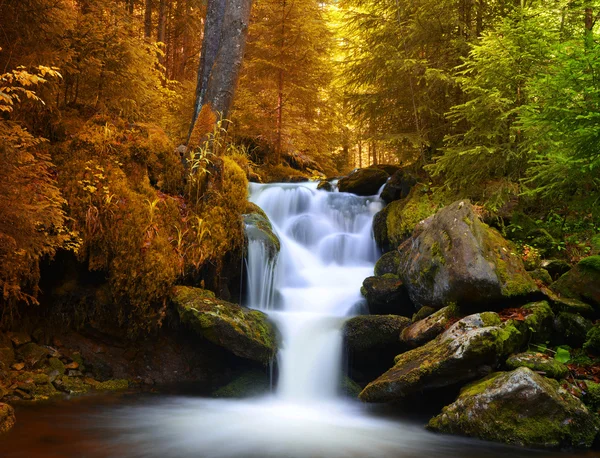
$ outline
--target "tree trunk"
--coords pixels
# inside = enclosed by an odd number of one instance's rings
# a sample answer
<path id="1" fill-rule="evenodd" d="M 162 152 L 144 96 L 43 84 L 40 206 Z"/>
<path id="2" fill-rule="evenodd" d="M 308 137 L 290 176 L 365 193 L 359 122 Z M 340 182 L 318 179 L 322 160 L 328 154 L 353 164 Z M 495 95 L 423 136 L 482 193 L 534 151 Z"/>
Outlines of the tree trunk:
<path id="1" fill-rule="evenodd" d="M 145 0 L 145 4 L 144 25 L 144 34 L 145 38 L 151 38 L 152 34 L 152 0 Z"/>
<path id="2" fill-rule="evenodd" d="M 208 0 L 207 13 L 204 29 L 204 36 L 199 66 L 195 106 L 192 124 L 190 128 L 190 136 L 203 105 L 209 105 L 214 113 L 226 118 L 231 107 L 245 49 L 252 0 Z"/>
<path id="3" fill-rule="evenodd" d="M 362 168 L 362 142 L 359 138 L 358 145 L 359 164 L 359 168 Z"/>
<path id="4" fill-rule="evenodd" d="M 166 32 L 166 0 L 160 0 L 159 5 L 158 27 L 157 34 L 157 41 L 165 44 Z"/>
<path id="5" fill-rule="evenodd" d="M 283 0 L 282 5 L 281 25 L 280 48 L 280 54 L 279 58 L 280 62 L 280 66 L 278 78 L 278 95 L 277 118 L 277 139 L 274 164 L 279 164 L 281 160 L 282 146 L 283 115 L 284 93 L 283 94 L 284 87 L 284 73 L 283 66 L 285 42 L 286 24 L 286 0 Z"/>

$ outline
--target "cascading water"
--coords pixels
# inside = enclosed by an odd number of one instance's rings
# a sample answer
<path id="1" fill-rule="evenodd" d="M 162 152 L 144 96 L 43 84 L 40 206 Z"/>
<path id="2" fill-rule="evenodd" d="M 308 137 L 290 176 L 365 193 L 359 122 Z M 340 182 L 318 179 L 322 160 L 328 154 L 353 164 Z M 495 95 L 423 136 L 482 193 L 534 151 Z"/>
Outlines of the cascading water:
<path id="1" fill-rule="evenodd" d="M 280 373 L 277 395 L 289 401 L 314 402 L 335 398 L 338 389 L 341 366 L 342 339 L 340 329 L 344 318 L 352 313 L 361 299 L 360 286 L 365 277 L 371 275 L 378 252 L 371 234 L 372 217 L 382 207 L 377 198 L 316 191 L 316 183 L 282 185 L 267 185 L 251 184 L 250 200 L 260 206 L 268 216 L 281 243 L 281 250 L 272 283 L 268 285 L 263 274 L 273 262 L 264 241 L 248 233 L 249 243 L 247 268 L 249 305 L 268 312 L 279 328 L 283 344 L 278 360 Z M 278 302 L 274 304 L 268 299 L 274 296 L 273 292 L 277 292 Z M 262 304 L 255 301 L 260 295 L 266 299 Z"/>
<path id="2" fill-rule="evenodd" d="M 78 442 L 85 450 L 72 449 L 71 443 L 54 456 L 126 457 L 135 458 L 332 458 L 353 457 L 386 458 L 441 457 L 445 458 L 512 457 L 530 457 L 536 454 L 530 450 L 522 451 L 460 438 L 435 435 L 424 430 L 421 423 L 379 418 L 358 402 L 337 396 L 338 383 L 341 372 L 341 326 L 345 318 L 355 312 L 360 299 L 359 288 L 364 278 L 371 275 L 377 252 L 371 236 L 371 218 L 380 205 L 376 198 L 362 198 L 347 194 L 317 191 L 314 184 L 251 185 L 251 199 L 266 211 L 282 243 L 279 258 L 275 260 L 272 242 L 248 225 L 248 297 L 245 305 L 265 310 L 278 325 L 283 341 L 279 356 L 279 380 L 275 393 L 259 398 L 232 400 L 155 396 L 104 408 L 94 415 L 81 414 L 94 423 L 96 433 L 91 442 Z M 63 423 L 54 416 L 69 416 L 75 408 L 71 403 L 67 410 L 54 409 L 43 425 Z M 28 444 L 31 438 L 25 434 L 22 444 Z M 44 450 L 49 446 L 44 435 Z M 29 456 L 26 451 L 15 456 Z"/>

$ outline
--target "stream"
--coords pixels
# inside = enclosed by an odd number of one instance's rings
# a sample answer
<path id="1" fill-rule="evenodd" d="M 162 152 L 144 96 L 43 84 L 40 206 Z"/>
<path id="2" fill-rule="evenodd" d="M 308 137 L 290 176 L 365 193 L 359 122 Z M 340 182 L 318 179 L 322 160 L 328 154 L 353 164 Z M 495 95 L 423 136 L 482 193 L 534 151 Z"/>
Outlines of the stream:
<path id="1" fill-rule="evenodd" d="M 369 457 L 470 458 L 483 457 L 593 457 L 595 453 L 558 453 L 518 448 L 464 438 L 435 434 L 423 429 L 428 417 L 413 413 L 403 415 L 380 406 L 369 406 L 342 396 L 340 384 L 344 371 L 341 328 L 345 319 L 362 312 L 360 287 L 364 279 L 373 274 L 373 266 L 379 254 L 372 237 L 372 217 L 383 206 L 377 197 L 359 197 L 346 193 L 318 191 L 315 183 L 250 185 L 250 200 L 260 206 L 269 217 L 282 245 L 278 259 L 273 259 L 261 240 L 249 240 L 247 265 L 246 306 L 265 311 L 277 325 L 282 337 L 282 346 L 277 359 L 278 376 L 272 393 L 264 397 L 242 400 L 211 399 L 193 395 L 127 394 L 98 395 L 16 406 L 18 422 L 13 430 L 0 438 L 0 457 L 111 457 L 202 458 L 265 457 L 306 458 Z"/>

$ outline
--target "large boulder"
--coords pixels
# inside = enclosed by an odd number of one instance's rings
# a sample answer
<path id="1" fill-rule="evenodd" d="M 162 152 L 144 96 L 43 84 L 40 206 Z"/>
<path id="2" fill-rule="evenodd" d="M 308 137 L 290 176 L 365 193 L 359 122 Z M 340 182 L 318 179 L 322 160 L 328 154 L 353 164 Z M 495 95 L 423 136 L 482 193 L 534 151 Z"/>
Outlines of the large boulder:
<path id="1" fill-rule="evenodd" d="M 409 297 L 405 287 L 397 275 L 391 274 L 386 274 L 379 277 L 369 277 L 364 280 L 361 290 L 362 295 L 366 298 L 369 312 L 374 315 L 384 315 L 391 314 L 411 317 L 415 311 L 415 308 Z"/>
<path id="2" fill-rule="evenodd" d="M 382 191 L 380 197 L 384 202 L 389 203 L 393 201 L 406 198 L 409 194 L 412 188 L 417 182 L 414 176 L 405 170 L 398 170 L 389 178 Z"/>
<path id="3" fill-rule="evenodd" d="M 343 328 L 343 334 L 348 347 L 353 350 L 358 351 L 370 350 L 399 344 L 399 335 L 411 322 L 409 318 L 395 315 L 366 315 L 354 317 L 346 321 Z"/>
<path id="4" fill-rule="evenodd" d="M 422 346 L 401 354 L 395 358 L 395 366 L 365 387 L 360 396 L 363 401 L 372 402 L 388 402 L 398 400 L 415 393 L 458 384 L 470 381 L 488 374 L 502 358 L 514 352 L 524 343 L 527 335 L 518 330 L 512 322 L 501 323 L 499 316 L 491 311 L 466 317 L 456 323 L 438 337 Z"/>
<path id="5" fill-rule="evenodd" d="M 476 214 L 470 202 L 466 200 L 456 202 L 444 208 L 418 225 L 411 238 L 404 242 L 400 248 L 400 261 L 399 274 L 407 288 L 410 297 L 416 305 L 426 305 L 440 308 L 452 303 L 475 310 L 496 305 L 504 305 L 507 300 L 527 298 L 538 292 L 538 288 L 526 271 L 513 246 L 496 231 L 483 223 Z"/>
<path id="6" fill-rule="evenodd" d="M 424 318 L 413 323 L 402 331 L 399 339 L 410 348 L 414 348 L 422 345 L 432 340 L 447 329 L 452 320 L 458 318 L 458 308 L 454 306 L 447 306 Z"/>
<path id="7" fill-rule="evenodd" d="M 600 254 L 583 259 L 572 269 L 562 276 L 555 282 L 551 285 L 551 289 L 564 297 L 576 299 L 593 305 L 597 312 L 600 312 Z"/>
<path id="8" fill-rule="evenodd" d="M 483 439 L 524 446 L 552 448 L 567 447 L 590 448 L 598 431 L 598 422 L 582 402 L 560 386 L 557 381 L 546 378 L 525 367 L 506 373 L 495 373 L 484 379 L 464 388 L 456 401 L 443 409 L 442 413 L 430 421 L 428 426 L 432 430 L 475 437 Z"/>
<path id="9" fill-rule="evenodd" d="M 16 421 L 13 407 L 9 405 L 4 403 L 0 403 L 0 434 L 5 433 L 11 429 L 15 424 Z"/>
<path id="10" fill-rule="evenodd" d="M 276 330 L 265 314 L 256 310 L 252 310 L 216 298 L 212 292 L 197 288 L 179 286 L 174 288 L 171 298 L 176 307 L 181 321 L 206 339 L 230 351 L 235 355 L 265 364 L 269 363 L 275 355 L 277 348 Z"/>
<path id="11" fill-rule="evenodd" d="M 432 215 L 442 206 L 442 202 L 439 196 L 433 194 L 428 187 L 422 184 L 416 184 L 411 190 L 408 196 L 401 200 L 393 201 L 382 210 L 375 215 L 373 222 L 373 230 L 375 240 L 381 250 L 385 252 L 394 250 L 403 242 L 410 237 L 417 224 L 428 217 Z"/>
<path id="12" fill-rule="evenodd" d="M 376 195 L 383 184 L 387 181 L 389 174 L 383 170 L 375 168 L 364 168 L 355 170 L 347 176 L 340 179 L 338 183 L 338 188 L 340 192 L 347 192 L 362 196 L 367 196 Z"/>

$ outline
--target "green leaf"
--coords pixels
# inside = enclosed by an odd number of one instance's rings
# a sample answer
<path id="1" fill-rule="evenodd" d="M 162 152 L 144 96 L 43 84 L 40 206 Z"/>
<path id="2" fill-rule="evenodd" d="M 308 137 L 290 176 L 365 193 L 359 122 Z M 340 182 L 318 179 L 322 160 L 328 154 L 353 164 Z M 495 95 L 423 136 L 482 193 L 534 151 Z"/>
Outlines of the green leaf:
<path id="1" fill-rule="evenodd" d="M 555 356 L 555 360 L 562 363 L 567 363 L 571 360 L 571 356 L 569 351 L 564 348 L 563 348 L 558 347 Z"/>

